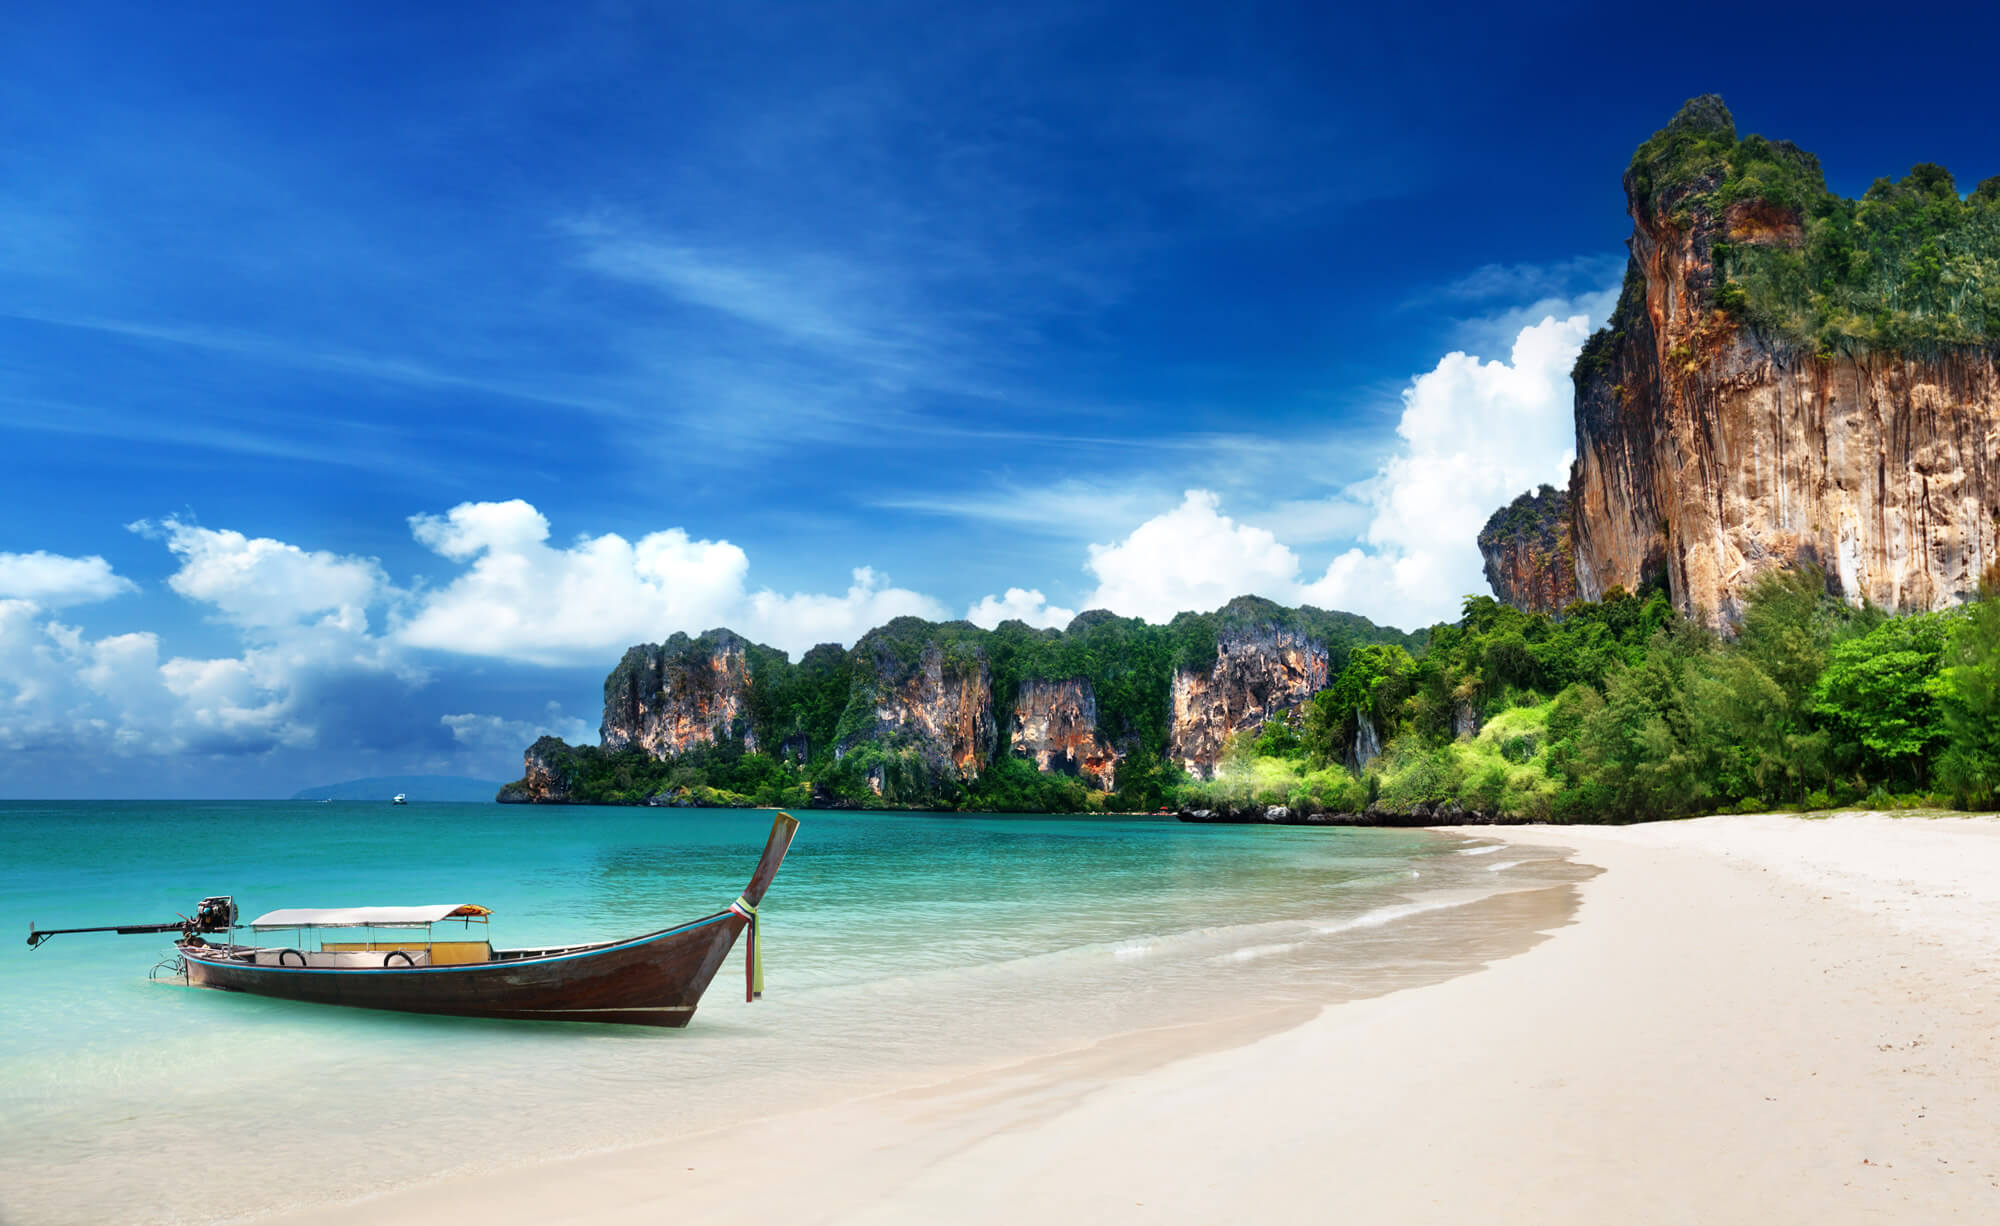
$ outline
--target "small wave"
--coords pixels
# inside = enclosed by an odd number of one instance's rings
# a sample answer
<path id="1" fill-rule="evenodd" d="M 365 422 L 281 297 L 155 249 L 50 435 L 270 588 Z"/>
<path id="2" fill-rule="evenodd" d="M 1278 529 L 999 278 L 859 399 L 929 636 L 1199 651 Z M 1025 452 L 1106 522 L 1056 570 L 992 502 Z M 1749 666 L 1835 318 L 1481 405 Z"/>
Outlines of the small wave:
<path id="1" fill-rule="evenodd" d="M 1244 947 L 1231 952 L 1227 957 L 1232 961 L 1246 961 L 1285 953 L 1297 949 L 1300 943 L 1291 942 Z"/>
<path id="2" fill-rule="evenodd" d="M 1324 935 L 1385 925 L 1400 919 L 1428 912 L 1461 906 L 1481 899 L 1474 897 L 1416 903 L 1399 904 L 1378 908 L 1348 919 L 1316 927 L 1315 932 Z"/>
<path id="3" fill-rule="evenodd" d="M 1522 861 L 1508 861 L 1494 864 L 1488 867 L 1487 871 L 1492 872 L 1497 872 L 1516 867 L 1525 862 Z"/>
<path id="4" fill-rule="evenodd" d="M 1490 844 L 1466 848 L 1458 849 L 1456 854 L 1465 855 L 1477 855 L 1490 854 L 1501 850 L 1504 845 L 1500 844 Z"/>
<path id="5" fill-rule="evenodd" d="M 1111 952 L 1113 959 L 1120 961 L 1131 961 L 1140 959 L 1149 955 L 1152 951 L 1153 946 L 1149 943 L 1131 943 L 1114 947 Z"/>

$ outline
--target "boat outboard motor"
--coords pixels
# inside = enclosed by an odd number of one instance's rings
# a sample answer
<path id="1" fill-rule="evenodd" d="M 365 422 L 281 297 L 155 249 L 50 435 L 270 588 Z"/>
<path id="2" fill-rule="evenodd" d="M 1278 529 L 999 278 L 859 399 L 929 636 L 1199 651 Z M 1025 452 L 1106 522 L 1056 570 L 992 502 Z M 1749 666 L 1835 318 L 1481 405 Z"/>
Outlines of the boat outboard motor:
<path id="1" fill-rule="evenodd" d="M 180 932 L 185 940 L 198 934 L 226 932 L 235 926 L 239 913 L 231 896 L 202 898 L 193 917 L 185 917 L 170 923 L 116 925 L 100 927 L 42 930 L 31 925 L 28 943 L 31 948 L 38 947 L 52 936 L 62 934 L 92 932 L 112 932 L 122 934 L 149 934 Z"/>
<path id="2" fill-rule="evenodd" d="M 231 896 L 218 896 L 201 899 L 192 921 L 193 931 L 197 933 L 211 933 L 226 932 L 237 924 L 238 910 Z"/>

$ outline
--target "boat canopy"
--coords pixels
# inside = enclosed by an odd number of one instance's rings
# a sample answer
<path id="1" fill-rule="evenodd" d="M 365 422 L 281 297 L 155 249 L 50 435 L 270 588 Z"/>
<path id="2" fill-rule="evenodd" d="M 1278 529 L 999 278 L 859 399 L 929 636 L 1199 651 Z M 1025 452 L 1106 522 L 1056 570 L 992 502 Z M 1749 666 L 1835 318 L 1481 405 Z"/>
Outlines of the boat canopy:
<path id="1" fill-rule="evenodd" d="M 250 922 L 251 929 L 277 929 L 319 927 L 421 927 L 448 919 L 483 920 L 492 913 L 489 909 L 473 904 L 434 904 L 419 906 L 386 906 L 325 909 L 280 909 L 262 915 Z"/>

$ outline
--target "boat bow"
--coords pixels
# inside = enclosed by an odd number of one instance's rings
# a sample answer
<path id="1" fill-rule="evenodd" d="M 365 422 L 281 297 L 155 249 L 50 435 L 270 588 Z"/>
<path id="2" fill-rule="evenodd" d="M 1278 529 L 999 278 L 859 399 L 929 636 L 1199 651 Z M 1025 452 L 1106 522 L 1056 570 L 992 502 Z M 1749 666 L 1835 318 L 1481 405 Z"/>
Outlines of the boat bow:
<path id="1" fill-rule="evenodd" d="M 763 990 L 763 971 L 758 912 L 758 908 L 787 852 L 799 824 L 798 820 L 780 811 L 776 816 L 764 850 L 750 883 L 728 910 L 746 921 L 747 928 L 746 971 L 746 1003 L 760 998 Z"/>

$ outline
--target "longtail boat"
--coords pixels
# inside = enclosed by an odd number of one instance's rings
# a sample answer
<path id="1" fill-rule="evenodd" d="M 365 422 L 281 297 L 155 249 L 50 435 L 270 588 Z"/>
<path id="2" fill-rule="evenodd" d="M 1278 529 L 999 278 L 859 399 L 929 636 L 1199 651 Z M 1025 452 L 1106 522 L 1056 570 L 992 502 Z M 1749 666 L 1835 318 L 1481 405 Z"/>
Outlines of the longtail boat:
<path id="1" fill-rule="evenodd" d="M 747 933 L 746 1001 L 762 994 L 761 951 L 758 946 L 757 911 L 792 841 L 799 822 L 780 812 L 749 885 L 729 908 L 689 922 L 626 939 L 555 947 L 496 950 L 485 940 L 436 940 L 435 925 L 458 920 L 464 929 L 487 922 L 489 910 L 472 904 L 273 911 L 239 926 L 236 904 L 227 896 L 203 899 L 193 916 L 174 923 L 43 930 L 32 928 L 27 942 L 32 948 L 61 933 L 112 931 L 122 933 L 179 932 L 173 973 L 195 986 L 308 1002 L 387 1010 L 460 1016 L 684 1027 L 740 934 Z M 237 943 L 241 926 L 254 934 L 295 933 L 296 946 Z M 328 940 L 326 933 L 351 935 L 365 931 L 363 940 Z"/>

